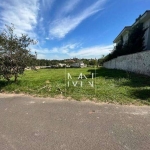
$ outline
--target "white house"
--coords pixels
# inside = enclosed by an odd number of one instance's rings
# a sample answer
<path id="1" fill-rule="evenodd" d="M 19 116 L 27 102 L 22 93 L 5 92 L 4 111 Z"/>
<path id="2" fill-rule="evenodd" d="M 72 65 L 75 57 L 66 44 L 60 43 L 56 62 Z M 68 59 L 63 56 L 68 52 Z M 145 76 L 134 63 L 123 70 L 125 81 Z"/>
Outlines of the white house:
<path id="1" fill-rule="evenodd" d="M 87 66 L 81 61 L 81 62 L 74 63 L 69 66 L 71 67 L 82 68 Z"/>
<path id="2" fill-rule="evenodd" d="M 147 29 L 144 36 L 145 42 L 145 50 L 150 50 L 150 10 L 147 10 L 146 12 L 137 19 L 136 20 L 133 24 L 132 26 L 126 26 L 115 39 L 113 42 L 113 43 L 117 43 L 115 44 L 119 43 L 119 42 L 121 38 L 122 35 L 123 38 L 123 43 L 124 43 L 128 40 L 128 36 L 131 28 L 133 27 L 139 22 L 143 23 L 144 28 L 148 28 Z"/>
<path id="3" fill-rule="evenodd" d="M 61 67 L 65 67 L 67 65 L 63 63 L 59 63 L 58 66 Z"/>
<path id="4" fill-rule="evenodd" d="M 121 37 L 122 35 L 123 41 L 124 44 L 128 39 L 129 32 L 131 28 L 131 26 L 127 26 L 125 27 L 124 28 L 120 33 L 115 39 L 113 42 L 113 43 L 117 43 L 116 44 L 120 42 Z"/>

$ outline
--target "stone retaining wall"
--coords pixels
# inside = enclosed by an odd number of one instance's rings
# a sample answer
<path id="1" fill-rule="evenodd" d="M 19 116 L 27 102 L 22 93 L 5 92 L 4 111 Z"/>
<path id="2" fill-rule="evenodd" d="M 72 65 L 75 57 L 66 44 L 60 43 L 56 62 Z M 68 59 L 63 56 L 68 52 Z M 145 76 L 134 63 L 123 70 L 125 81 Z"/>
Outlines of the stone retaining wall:
<path id="1" fill-rule="evenodd" d="M 144 74 L 150 76 L 150 50 L 142 52 L 129 55 L 121 56 L 104 63 L 103 66 L 106 68 L 113 69 L 117 69 L 129 71 L 134 72 L 140 74 Z"/>

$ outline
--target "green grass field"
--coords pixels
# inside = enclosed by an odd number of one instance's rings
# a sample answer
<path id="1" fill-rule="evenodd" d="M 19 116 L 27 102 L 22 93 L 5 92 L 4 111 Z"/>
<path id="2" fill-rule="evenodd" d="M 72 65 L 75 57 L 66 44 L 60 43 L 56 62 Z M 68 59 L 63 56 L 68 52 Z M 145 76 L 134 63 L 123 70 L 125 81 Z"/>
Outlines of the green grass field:
<path id="1" fill-rule="evenodd" d="M 91 68 L 84 68 L 50 69 L 43 69 L 36 71 L 29 70 L 24 72 L 24 74 L 19 77 L 16 83 L 12 81 L 8 83 L 8 82 L 2 79 L 0 81 L 0 91 L 5 92 L 25 93 L 38 96 L 47 97 L 57 97 L 61 96 L 72 98 L 78 100 L 89 100 L 99 102 L 104 102 L 124 104 L 131 104 L 140 105 L 145 104 L 150 105 L 150 77 L 139 75 L 133 73 L 129 73 L 124 71 L 107 69 L 101 67 L 97 69 Z M 88 78 L 78 79 L 80 73 L 84 74 Z M 68 72 L 71 76 L 68 80 Z M 91 76 L 93 72 L 93 77 Z M 91 86 L 93 82 L 93 87 Z"/>

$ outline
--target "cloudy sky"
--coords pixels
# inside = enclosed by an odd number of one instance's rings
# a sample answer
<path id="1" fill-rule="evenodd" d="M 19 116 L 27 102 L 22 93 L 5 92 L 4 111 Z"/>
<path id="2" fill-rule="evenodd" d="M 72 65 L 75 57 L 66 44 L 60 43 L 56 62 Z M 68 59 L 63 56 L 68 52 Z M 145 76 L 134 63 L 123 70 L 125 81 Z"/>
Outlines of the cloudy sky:
<path id="1" fill-rule="evenodd" d="M 99 58 L 103 55 L 108 54 L 113 48 L 113 40 L 125 26 L 132 25 L 137 17 L 141 14 L 143 14 L 146 10 L 150 9 L 150 0 L 0 0 L 0 28 L 3 29 L 6 23 L 7 25 L 14 24 L 16 29 L 15 31 L 17 35 L 24 33 L 37 40 L 38 40 L 38 44 L 31 47 L 32 52 L 37 52 L 38 58 L 51 59 L 61 59 L 77 57 L 80 58 Z"/>

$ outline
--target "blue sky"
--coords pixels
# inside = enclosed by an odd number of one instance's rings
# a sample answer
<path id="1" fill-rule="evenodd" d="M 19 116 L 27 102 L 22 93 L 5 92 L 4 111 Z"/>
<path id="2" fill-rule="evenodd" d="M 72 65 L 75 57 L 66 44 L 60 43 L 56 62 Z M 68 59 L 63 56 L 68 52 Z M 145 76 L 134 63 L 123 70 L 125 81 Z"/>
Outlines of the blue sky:
<path id="1" fill-rule="evenodd" d="M 16 34 L 19 35 L 22 33 L 28 34 L 31 37 L 38 40 L 38 44 L 34 46 L 31 46 L 31 52 L 38 52 L 38 58 L 51 59 L 63 59 L 76 57 L 81 58 L 99 58 L 103 55 L 108 54 L 113 48 L 113 41 L 115 38 L 125 26 L 132 25 L 137 17 L 141 14 L 150 9 L 150 0 L 0 0 L 0 27 L 3 28 L 5 24 L 10 25 L 12 22 L 16 28 Z"/>

